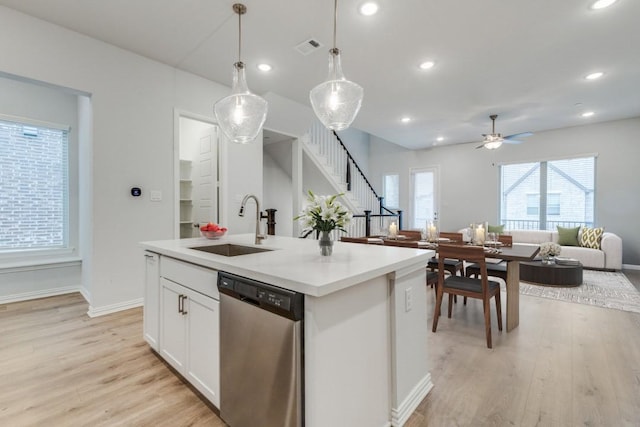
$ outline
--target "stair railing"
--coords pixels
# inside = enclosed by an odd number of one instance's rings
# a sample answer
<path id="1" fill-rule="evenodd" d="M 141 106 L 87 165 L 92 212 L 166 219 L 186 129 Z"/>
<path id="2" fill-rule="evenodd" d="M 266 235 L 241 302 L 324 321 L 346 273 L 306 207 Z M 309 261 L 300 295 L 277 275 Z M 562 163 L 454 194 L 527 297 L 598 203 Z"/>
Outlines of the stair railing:
<path id="1" fill-rule="evenodd" d="M 331 169 L 331 175 L 336 176 L 350 194 L 351 198 L 356 200 L 359 208 L 354 214 L 354 220 L 347 229 L 349 235 L 354 236 L 370 235 L 372 228 L 372 220 L 378 218 L 380 222 L 378 230 L 382 230 L 385 217 L 396 217 L 398 221 L 398 228 L 402 230 L 402 211 L 393 211 L 384 206 L 384 197 L 379 196 L 337 133 L 326 128 L 319 121 L 315 121 L 311 127 L 307 141 L 324 160 L 326 165 Z"/>

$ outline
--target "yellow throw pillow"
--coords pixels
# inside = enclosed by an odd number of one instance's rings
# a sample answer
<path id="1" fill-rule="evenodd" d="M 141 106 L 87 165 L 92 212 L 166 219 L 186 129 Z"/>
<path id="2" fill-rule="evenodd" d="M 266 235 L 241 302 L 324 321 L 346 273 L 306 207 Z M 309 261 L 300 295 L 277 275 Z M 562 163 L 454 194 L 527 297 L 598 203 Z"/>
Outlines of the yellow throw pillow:
<path id="1" fill-rule="evenodd" d="M 580 239 L 580 246 L 588 248 L 601 249 L 601 242 L 604 231 L 603 227 L 595 228 L 590 228 L 584 227 L 582 231 Z"/>

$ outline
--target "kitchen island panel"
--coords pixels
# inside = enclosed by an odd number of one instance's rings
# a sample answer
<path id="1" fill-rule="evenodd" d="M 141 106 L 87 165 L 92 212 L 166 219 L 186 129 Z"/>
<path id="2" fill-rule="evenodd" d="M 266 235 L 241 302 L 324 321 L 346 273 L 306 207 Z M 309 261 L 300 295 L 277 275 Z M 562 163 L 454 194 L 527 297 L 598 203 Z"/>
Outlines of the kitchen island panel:
<path id="1" fill-rule="evenodd" d="M 306 296 L 305 301 L 305 402 L 307 427 L 320 427 L 332 425 L 357 426 L 384 426 L 389 422 L 391 385 L 391 364 L 388 292 L 388 279 L 382 276 L 321 298 Z"/>

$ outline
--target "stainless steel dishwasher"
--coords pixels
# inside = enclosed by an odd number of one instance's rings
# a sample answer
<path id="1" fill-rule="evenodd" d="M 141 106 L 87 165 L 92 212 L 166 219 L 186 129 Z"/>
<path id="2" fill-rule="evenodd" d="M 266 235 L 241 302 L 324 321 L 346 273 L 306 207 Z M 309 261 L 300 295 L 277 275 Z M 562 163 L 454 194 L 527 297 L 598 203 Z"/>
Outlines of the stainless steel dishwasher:
<path id="1" fill-rule="evenodd" d="M 218 275 L 218 286 L 220 297 L 220 416 L 231 427 L 300 427 L 304 425 L 303 372 L 303 325 L 304 299 L 302 294 L 221 271 Z"/>

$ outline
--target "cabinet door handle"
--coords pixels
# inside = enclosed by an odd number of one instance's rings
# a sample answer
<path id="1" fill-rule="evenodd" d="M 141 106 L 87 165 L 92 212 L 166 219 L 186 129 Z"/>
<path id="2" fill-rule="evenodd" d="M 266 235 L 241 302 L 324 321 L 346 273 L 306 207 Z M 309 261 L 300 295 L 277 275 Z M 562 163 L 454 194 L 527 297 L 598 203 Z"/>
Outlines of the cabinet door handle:
<path id="1" fill-rule="evenodd" d="M 179 313 L 183 313 L 182 302 L 183 295 L 181 293 L 178 297 L 178 311 Z"/>
<path id="2" fill-rule="evenodd" d="M 187 298 L 187 296 L 186 295 L 182 295 L 182 314 L 185 315 L 188 313 L 184 308 L 184 302 Z"/>

